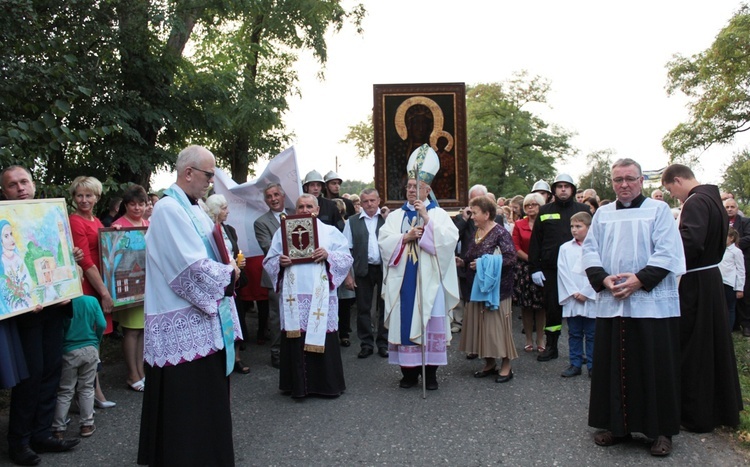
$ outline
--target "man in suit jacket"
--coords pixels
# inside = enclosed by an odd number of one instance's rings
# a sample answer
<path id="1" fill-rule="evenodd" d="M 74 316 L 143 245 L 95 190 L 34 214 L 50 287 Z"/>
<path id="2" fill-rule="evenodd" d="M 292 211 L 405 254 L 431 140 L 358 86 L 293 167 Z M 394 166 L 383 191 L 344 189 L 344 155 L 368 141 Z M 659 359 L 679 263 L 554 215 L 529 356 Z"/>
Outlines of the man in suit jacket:
<path id="1" fill-rule="evenodd" d="M 738 232 L 739 240 L 738 248 L 742 251 L 745 260 L 746 276 L 746 281 L 743 299 L 737 300 L 737 313 L 735 323 L 729 323 L 734 329 L 739 328 L 745 337 L 750 337 L 750 297 L 747 296 L 750 291 L 750 287 L 747 283 L 750 265 L 750 218 L 743 217 L 739 212 L 737 202 L 732 198 L 726 198 L 723 202 L 724 207 L 727 212 L 729 219 L 729 225 Z"/>
<path id="2" fill-rule="evenodd" d="M 281 185 L 277 183 L 271 183 L 264 190 L 264 199 L 270 210 L 257 218 L 254 223 L 254 228 L 257 241 L 264 254 L 267 255 L 275 232 L 280 228 L 280 215 L 286 214 L 284 209 L 285 193 Z M 280 328 L 279 299 L 276 289 L 276 285 L 270 276 L 263 269 L 261 285 L 269 289 L 269 324 L 271 335 L 271 362 L 273 367 L 278 369 L 280 365 Z"/>
<path id="3" fill-rule="evenodd" d="M 355 215 L 349 219 L 344 230 L 344 235 L 347 239 L 354 261 L 352 270 L 346 279 L 344 285 L 350 289 L 355 287 L 357 304 L 357 333 L 361 343 L 361 349 L 358 358 L 366 358 L 373 354 L 375 345 L 378 347 L 378 355 L 384 358 L 388 356 L 388 332 L 384 324 L 384 302 L 382 298 L 383 267 L 377 240 L 380 228 L 385 223 L 379 206 L 380 200 L 378 191 L 372 188 L 361 191 L 360 198 L 362 209 L 359 215 Z M 377 335 L 373 336 L 371 309 L 373 296 L 377 297 L 377 308 L 378 322 Z"/>

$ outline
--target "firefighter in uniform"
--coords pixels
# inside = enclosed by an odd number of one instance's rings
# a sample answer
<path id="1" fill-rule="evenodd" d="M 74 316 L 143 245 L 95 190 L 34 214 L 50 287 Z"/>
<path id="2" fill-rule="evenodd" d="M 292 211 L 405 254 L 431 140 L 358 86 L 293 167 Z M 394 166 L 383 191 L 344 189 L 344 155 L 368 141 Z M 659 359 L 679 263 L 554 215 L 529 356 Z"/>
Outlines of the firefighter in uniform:
<path id="1" fill-rule="evenodd" d="M 557 261 L 559 249 L 562 244 L 572 239 L 570 227 L 570 217 L 578 212 L 589 212 L 588 206 L 575 201 L 576 187 L 570 175 L 566 174 L 559 174 L 555 179 L 552 185 L 553 201 L 540 207 L 539 213 L 532 231 L 529 250 L 529 263 L 532 279 L 537 286 L 543 287 L 546 321 L 545 333 L 546 337 L 546 348 L 536 359 L 543 362 L 558 358 L 558 341 L 562 326 L 562 307 L 559 303 L 557 281 Z"/>

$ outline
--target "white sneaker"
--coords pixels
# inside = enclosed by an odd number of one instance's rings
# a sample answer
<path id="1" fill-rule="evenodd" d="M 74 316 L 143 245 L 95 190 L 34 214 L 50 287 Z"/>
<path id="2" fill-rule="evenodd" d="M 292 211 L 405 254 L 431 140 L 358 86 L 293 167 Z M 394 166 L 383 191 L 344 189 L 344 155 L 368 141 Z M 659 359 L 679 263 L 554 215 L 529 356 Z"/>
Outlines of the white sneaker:
<path id="1" fill-rule="evenodd" d="M 95 407 L 98 408 L 102 409 L 111 408 L 116 406 L 116 403 L 111 401 L 101 401 L 95 398 Z"/>

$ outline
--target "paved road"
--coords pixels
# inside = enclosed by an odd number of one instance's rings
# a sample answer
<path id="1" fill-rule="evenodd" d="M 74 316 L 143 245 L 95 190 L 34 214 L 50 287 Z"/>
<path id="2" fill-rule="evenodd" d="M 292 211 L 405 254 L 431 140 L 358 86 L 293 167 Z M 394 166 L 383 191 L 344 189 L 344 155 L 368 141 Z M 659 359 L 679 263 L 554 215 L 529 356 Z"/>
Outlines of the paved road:
<path id="1" fill-rule="evenodd" d="M 242 357 L 252 368 L 252 374 L 231 376 L 235 451 L 237 466 L 362 465 L 442 465 L 479 466 L 486 465 L 543 466 L 662 465 L 748 465 L 750 460 L 734 448 L 725 433 L 702 435 L 682 433 L 674 438 L 674 454 L 662 460 L 649 456 L 647 443 L 637 442 L 605 448 L 593 445 L 593 430 L 587 426 L 589 379 L 585 376 L 565 380 L 558 375 L 568 365 L 565 356 L 550 363 L 537 363 L 535 354 L 521 352 L 514 364 L 515 379 L 506 384 L 496 384 L 492 378 L 476 379 L 471 376 L 482 363 L 468 360 L 457 350 L 459 333 L 449 353 L 449 366 L 438 371 L 440 390 L 428 391 L 426 400 L 421 399 L 421 388 L 398 389 L 399 369 L 376 354 L 364 360 L 357 359 L 358 341 L 342 352 L 348 391 L 338 399 L 311 398 L 298 402 L 277 393 L 278 372 L 270 366 L 268 348 L 251 345 Z M 96 412 L 97 432 L 70 453 L 42 455 L 43 465 L 66 466 L 114 466 L 135 465 L 142 395 L 126 389 L 123 362 L 106 362 L 101 376 L 107 396 L 118 403 L 116 408 Z M 522 349 L 521 320 L 514 319 L 516 348 Z M 6 451 L 7 418 L 0 419 L 3 455 Z M 77 434 L 77 420 L 74 414 L 69 435 Z M 195 420 L 195 429 L 201 430 L 201 420 Z"/>

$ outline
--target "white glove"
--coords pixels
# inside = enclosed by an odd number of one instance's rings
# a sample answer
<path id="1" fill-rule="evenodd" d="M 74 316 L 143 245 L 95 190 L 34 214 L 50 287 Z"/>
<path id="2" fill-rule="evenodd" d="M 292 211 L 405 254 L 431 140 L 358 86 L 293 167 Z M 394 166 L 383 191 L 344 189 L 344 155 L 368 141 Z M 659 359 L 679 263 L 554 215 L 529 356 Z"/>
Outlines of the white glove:
<path id="1" fill-rule="evenodd" d="M 532 274 L 532 279 L 535 284 L 540 287 L 544 287 L 544 282 L 546 279 L 542 271 L 539 271 Z"/>

